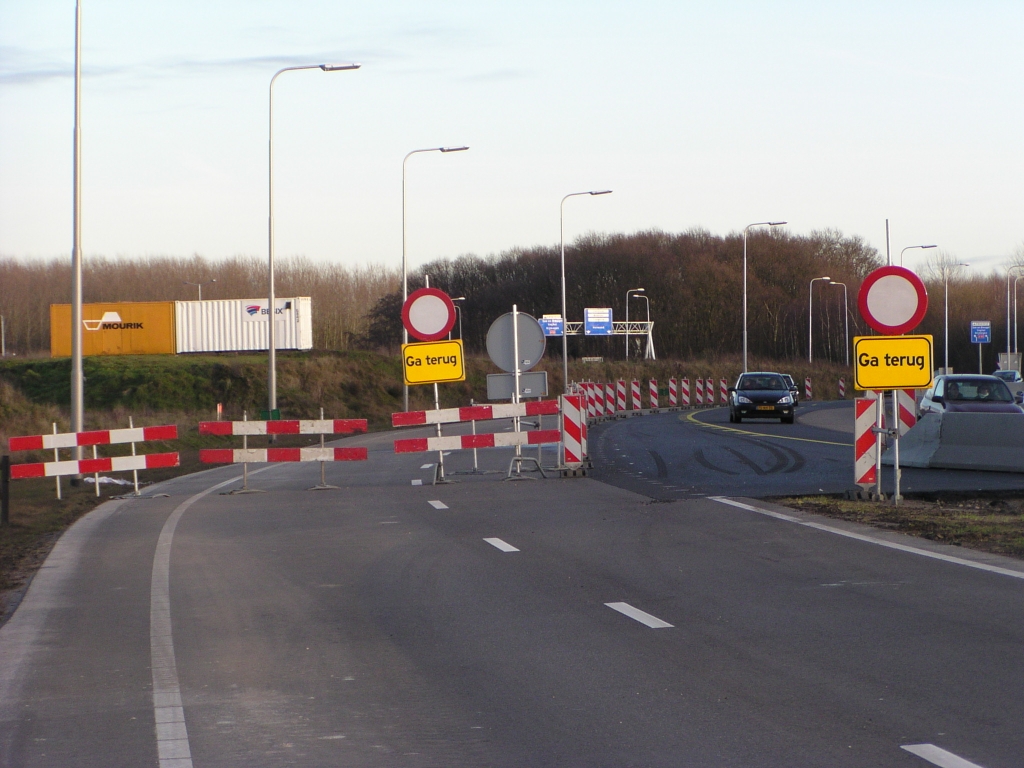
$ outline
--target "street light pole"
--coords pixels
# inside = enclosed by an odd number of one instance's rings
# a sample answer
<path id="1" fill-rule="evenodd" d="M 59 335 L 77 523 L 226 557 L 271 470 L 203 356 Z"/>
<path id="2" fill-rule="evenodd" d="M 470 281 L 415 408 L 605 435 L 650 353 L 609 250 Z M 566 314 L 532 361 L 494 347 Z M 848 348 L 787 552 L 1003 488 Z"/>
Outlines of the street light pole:
<path id="1" fill-rule="evenodd" d="M 278 76 L 287 71 L 305 70 L 318 68 L 325 72 L 353 70 L 359 69 L 361 65 L 357 63 L 319 64 L 286 67 L 278 70 L 271 79 L 269 87 L 268 196 L 268 265 L 269 269 L 268 314 L 268 408 L 270 418 L 277 405 L 276 352 L 275 323 L 275 293 L 274 228 L 273 139 L 273 86 Z"/>
<path id="2" fill-rule="evenodd" d="M 629 351 L 629 330 L 628 326 L 629 320 L 629 301 L 630 295 L 634 293 L 638 295 L 643 293 L 645 288 L 629 289 L 626 294 L 626 312 L 625 316 L 626 326 L 626 358 L 628 361 Z"/>
<path id="3" fill-rule="evenodd" d="M 1024 278 L 1024 276 L 1019 276 L 1015 278 L 1013 296 L 1014 307 L 1013 311 L 1014 331 L 1014 352 L 1015 354 L 1019 353 L 1018 340 L 1017 294 L 1017 283 Z"/>
<path id="4" fill-rule="evenodd" d="M 591 191 L 571 193 L 563 197 L 560 204 L 560 227 L 561 281 L 561 306 L 563 326 L 563 390 L 567 394 L 569 385 L 568 374 L 567 343 L 568 326 L 566 303 L 566 284 L 565 261 L 564 232 L 564 202 L 571 197 L 587 195 L 593 196 L 610 194 L 613 190 L 600 190 L 598 191 Z"/>
<path id="5" fill-rule="evenodd" d="M 847 298 L 847 287 L 846 283 L 835 281 L 828 283 L 833 286 L 842 286 L 844 294 L 844 318 L 845 340 L 845 349 L 846 347 L 845 362 L 846 366 L 849 367 L 850 363 L 849 355 L 850 349 L 848 319 L 849 318 Z"/>
<path id="6" fill-rule="evenodd" d="M 944 359 L 943 374 L 949 374 L 948 361 L 948 284 L 949 274 L 952 269 L 956 268 L 970 266 L 965 263 L 956 263 L 958 264 L 947 265 L 943 267 L 944 287 Z"/>
<path id="7" fill-rule="evenodd" d="M 404 156 L 402 168 L 402 274 L 403 306 L 408 297 L 408 272 L 406 226 L 406 164 L 411 155 L 428 152 L 439 152 L 443 154 L 468 150 L 469 146 L 458 146 L 456 147 L 436 147 L 413 150 Z M 408 385 L 403 382 L 403 411 L 408 412 L 409 408 L 409 392 Z M 403 344 L 408 344 L 408 333 L 403 324 Z"/>
<path id="8" fill-rule="evenodd" d="M 747 274 L 747 243 L 748 231 L 754 227 L 765 226 L 772 227 L 786 224 L 786 221 L 771 222 L 770 221 L 753 223 L 746 226 L 743 231 L 743 340 L 743 372 L 748 372 L 748 337 Z"/>
<path id="9" fill-rule="evenodd" d="M 823 281 L 827 284 L 831 282 L 831 278 L 827 276 L 814 278 L 810 281 L 809 290 L 809 347 L 808 362 L 812 364 L 813 358 L 813 315 L 812 311 L 813 305 L 813 283 L 819 281 Z"/>
<path id="10" fill-rule="evenodd" d="M 210 279 L 212 280 L 196 283 L 187 281 L 183 281 L 183 284 L 196 287 L 198 288 L 198 300 L 202 302 L 202 286 L 208 284 L 216 283 L 218 281 L 215 279 Z"/>
<path id="11" fill-rule="evenodd" d="M 1007 277 L 1006 295 L 1007 299 L 1007 355 L 1009 355 L 1011 351 L 1011 341 L 1010 337 L 1011 333 L 1010 322 L 1011 322 L 1010 313 L 1010 287 L 1009 283 L 1010 279 L 1010 273 L 1015 270 L 1024 269 L 1024 265 L 1011 265 L 1006 269 Z"/>
<path id="12" fill-rule="evenodd" d="M 909 246 L 902 249 L 900 253 L 900 266 L 903 267 L 903 254 L 906 250 L 915 249 L 930 249 L 935 248 L 938 246 L 933 244 L 927 245 L 921 245 Z"/>
<path id="13" fill-rule="evenodd" d="M 72 307 L 71 332 L 72 340 L 71 405 L 71 430 L 76 433 L 84 431 L 84 388 L 82 336 L 82 284 L 83 280 L 81 244 L 81 2 L 76 0 L 75 21 L 74 126 L 73 135 L 73 237 L 72 260 Z M 75 447 L 74 458 L 79 461 L 82 457 L 82 447 Z"/>

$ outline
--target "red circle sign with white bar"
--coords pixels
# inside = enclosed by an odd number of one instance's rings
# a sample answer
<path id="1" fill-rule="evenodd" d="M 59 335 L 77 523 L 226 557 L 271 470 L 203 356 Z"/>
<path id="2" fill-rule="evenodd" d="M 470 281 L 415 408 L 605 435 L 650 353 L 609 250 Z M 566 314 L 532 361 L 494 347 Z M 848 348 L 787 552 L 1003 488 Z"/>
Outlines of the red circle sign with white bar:
<path id="1" fill-rule="evenodd" d="M 928 305 L 927 291 L 922 281 L 916 274 L 905 268 L 897 266 L 887 266 L 872 271 L 862 284 L 858 296 L 858 304 L 862 317 L 872 329 L 884 335 L 903 335 L 914 329 L 924 318 Z"/>
<path id="2" fill-rule="evenodd" d="M 402 321 L 409 334 L 422 341 L 434 341 L 445 337 L 454 325 L 456 318 L 455 307 L 449 296 L 441 290 L 433 288 L 421 288 L 409 295 L 402 309 Z"/>

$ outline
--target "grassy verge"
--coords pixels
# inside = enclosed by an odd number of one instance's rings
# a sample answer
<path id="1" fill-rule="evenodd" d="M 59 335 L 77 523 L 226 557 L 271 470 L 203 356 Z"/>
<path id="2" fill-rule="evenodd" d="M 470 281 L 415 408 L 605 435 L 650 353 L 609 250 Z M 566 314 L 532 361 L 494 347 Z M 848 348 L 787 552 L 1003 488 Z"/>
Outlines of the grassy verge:
<path id="1" fill-rule="evenodd" d="M 1003 492 L 983 493 L 976 492 L 969 494 L 945 493 L 905 499 L 899 506 L 867 501 L 854 501 L 831 497 L 810 497 L 779 499 L 780 504 L 833 518 L 849 521 L 920 537 L 934 541 L 996 554 L 1024 558 L 1024 494 Z"/>

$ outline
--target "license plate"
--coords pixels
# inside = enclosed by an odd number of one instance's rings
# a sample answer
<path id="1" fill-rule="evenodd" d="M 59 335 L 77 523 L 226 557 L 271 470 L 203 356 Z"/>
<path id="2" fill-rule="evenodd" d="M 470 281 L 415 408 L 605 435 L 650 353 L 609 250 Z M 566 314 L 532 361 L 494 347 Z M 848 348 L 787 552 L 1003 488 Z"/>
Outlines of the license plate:
<path id="1" fill-rule="evenodd" d="M 757 410 L 775 410 L 775 406 L 771 405 L 759 405 L 758 407 L 757 405 Z"/>

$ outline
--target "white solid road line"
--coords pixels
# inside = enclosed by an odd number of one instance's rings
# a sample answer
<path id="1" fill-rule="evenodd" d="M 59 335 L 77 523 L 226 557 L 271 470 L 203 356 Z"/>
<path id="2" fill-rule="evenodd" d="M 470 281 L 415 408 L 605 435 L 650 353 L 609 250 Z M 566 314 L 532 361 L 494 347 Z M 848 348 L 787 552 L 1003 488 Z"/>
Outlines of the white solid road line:
<path id="1" fill-rule="evenodd" d="M 484 538 L 483 540 L 495 547 L 503 552 L 519 552 L 520 550 L 499 538 Z"/>
<path id="2" fill-rule="evenodd" d="M 820 523 L 802 520 L 791 516 L 757 507 L 720 496 L 709 496 L 708 499 L 717 502 L 796 524 L 864 542 L 950 563 L 1024 580 L 1024 572 L 1009 569 L 956 557 L 853 532 Z"/>
<path id="3" fill-rule="evenodd" d="M 980 766 L 957 756 L 932 744 L 918 744 L 914 745 L 903 745 L 901 748 L 941 768 L 982 768 Z"/>
<path id="4" fill-rule="evenodd" d="M 172 633 L 169 578 L 171 548 L 175 529 L 181 517 L 190 506 L 214 491 L 237 482 L 242 478 L 237 476 L 212 486 L 190 497 L 175 508 L 165 522 L 159 536 L 154 557 L 151 581 L 151 662 L 153 686 L 152 694 L 159 764 L 161 768 L 192 768 L 190 747 L 181 698 Z M 269 470 L 270 466 L 248 472 L 250 475 Z"/>
<path id="5" fill-rule="evenodd" d="M 439 510 L 450 509 L 447 505 L 442 502 L 438 500 L 431 500 L 427 502 L 435 509 Z"/>
<path id="6" fill-rule="evenodd" d="M 627 616 L 651 628 L 671 628 L 674 626 L 654 616 L 636 608 L 624 602 L 615 602 L 613 603 L 605 603 L 606 606 Z"/>

